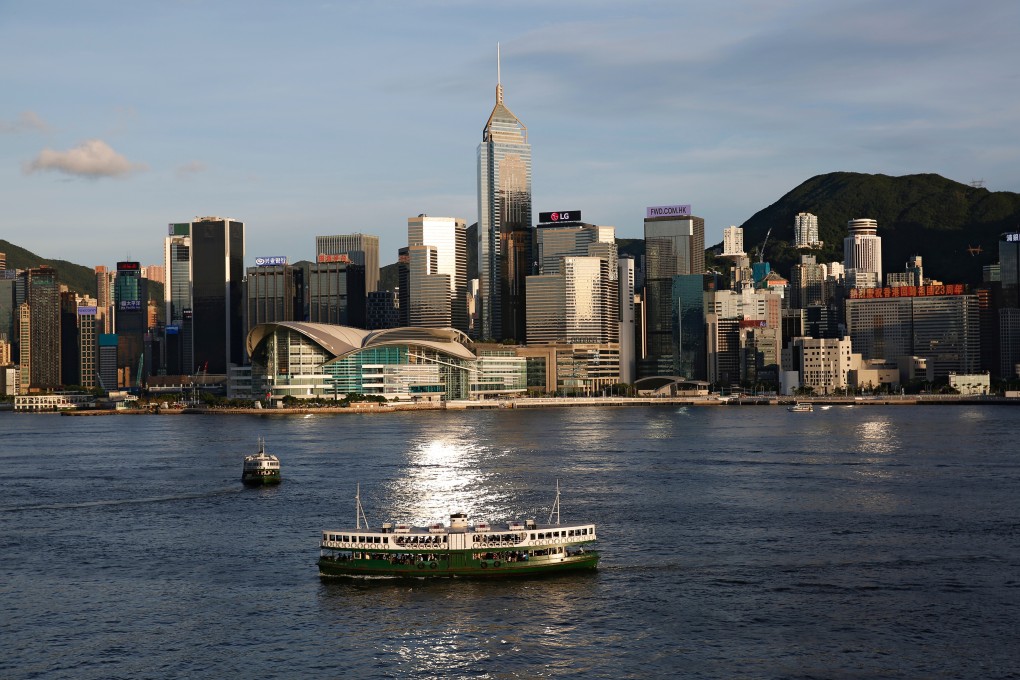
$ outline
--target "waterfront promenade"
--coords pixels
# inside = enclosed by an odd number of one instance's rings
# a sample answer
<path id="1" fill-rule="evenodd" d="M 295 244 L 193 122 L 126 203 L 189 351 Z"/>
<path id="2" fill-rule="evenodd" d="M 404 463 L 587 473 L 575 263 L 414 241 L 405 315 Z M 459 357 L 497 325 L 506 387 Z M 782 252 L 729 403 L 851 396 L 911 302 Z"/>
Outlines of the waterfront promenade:
<path id="1" fill-rule="evenodd" d="M 792 396 L 743 396 L 739 397 L 699 396 L 621 397 L 616 396 L 570 397 L 528 397 L 480 400 L 464 400 L 355 404 L 348 407 L 229 408 L 201 408 L 97 410 L 68 410 L 60 413 L 69 416 L 130 415 L 195 415 L 228 414 L 290 415 L 313 414 L 349 414 L 386 413 L 410 411 L 558 408 L 662 406 L 667 407 L 698 407 L 791 406 L 797 403 L 810 403 L 817 406 L 829 405 L 847 407 L 902 406 L 923 405 L 1020 405 L 1020 398 L 1011 398 L 981 395 L 927 395 L 833 396 L 796 397 Z"/>

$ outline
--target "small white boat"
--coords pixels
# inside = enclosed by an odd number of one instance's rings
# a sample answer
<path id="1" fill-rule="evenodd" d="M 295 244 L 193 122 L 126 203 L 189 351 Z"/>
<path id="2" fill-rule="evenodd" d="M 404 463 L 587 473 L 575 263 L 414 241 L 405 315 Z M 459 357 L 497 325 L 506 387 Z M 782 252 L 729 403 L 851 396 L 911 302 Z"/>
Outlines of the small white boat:
<path id="1" fill-rule="evenodd" d="M 243 483 L 251 486 L 277 484 L 281 482 L 281 473 L 280 462 L 277 456 L 266 453 L 264 439 L 259 437 L 257 453 L 245 456 L 244 461 L 242 479 Z"/>
<path id="2" fill-rule="evenodd" d="M 788 411 L 796 413 L 809 412 L 813 412 L 813 405 L 810 403 L 798 403 L 788 408 Z"/>

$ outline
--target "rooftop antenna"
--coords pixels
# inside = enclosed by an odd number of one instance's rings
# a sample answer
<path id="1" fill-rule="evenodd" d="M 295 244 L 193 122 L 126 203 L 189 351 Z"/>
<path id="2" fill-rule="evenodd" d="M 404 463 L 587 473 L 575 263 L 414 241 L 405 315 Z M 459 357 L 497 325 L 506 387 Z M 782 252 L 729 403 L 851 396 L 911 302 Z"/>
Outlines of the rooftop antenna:
<path id="1" fill-rule="evenodd" d="M 556 481 L 556 496 L 549 518 L 548 523 L 558 525 L 560 524 L 560 488 L 558 478 Z M 555 524 L 553 520 L 554 515 L 556 519 Z"/>
<path id="2" fill-rule="evenodd" d="M 497 85 L 496 92 L 497 104 L 503 104 L 503 93 L 501 83 L 500 49 L 500 45 L 497 41 Z"/>

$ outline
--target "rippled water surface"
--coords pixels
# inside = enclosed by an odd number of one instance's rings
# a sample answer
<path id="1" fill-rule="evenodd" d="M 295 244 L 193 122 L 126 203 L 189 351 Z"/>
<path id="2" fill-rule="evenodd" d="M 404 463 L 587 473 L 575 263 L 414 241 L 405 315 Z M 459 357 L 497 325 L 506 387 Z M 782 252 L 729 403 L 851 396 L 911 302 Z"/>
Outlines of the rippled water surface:
<path id="1" fill-rule="evenodd" d="M 265 677 L 778 677 L 1020 677 L 1020 409 L 1000 406 L 858 407 L 794 414 L 778 407 L 592 408 L 322 416 L 201 416 L 69 417 L 0 413 L 0 678 Z M 547 520 L 557 478 L 562 483 L 562 520 L 597 522 L 603 561 L 597 573 L 505 582 L 393 580 L 320 580 L 315 566 L 319 531 L 353 524 L 356 483 L 370 521 L 438 522 L 457 509 L 494 522 L 529 517 Z M 282 460 L 285 482 L 274 489 L 244 489 L 239 482 L 242 455 L 253 451 L 259 435 Z"/>

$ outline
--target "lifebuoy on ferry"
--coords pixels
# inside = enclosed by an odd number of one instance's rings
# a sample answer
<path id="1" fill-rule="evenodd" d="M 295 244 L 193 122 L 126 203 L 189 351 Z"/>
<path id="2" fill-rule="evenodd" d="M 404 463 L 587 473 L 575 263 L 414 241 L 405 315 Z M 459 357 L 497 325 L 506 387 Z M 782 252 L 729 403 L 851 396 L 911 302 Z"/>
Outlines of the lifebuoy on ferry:
<path id="1" fill-rule="evenodd" d="M 424 569 L 424 563 L 422 562 L 418 562 L 417 564 L 417 568 L 420 569 Z"/>
<path id="2" fill-rule="evenodd" d="M 435 562 L 431 562 L 429 566 L 430 566 L 430 569 L 436 569 L 437 567 L 437 563 Z"/>
<path id="3" fill-rule="evenodd" d="M 500 567 L 500 562 L 497 560 L 493 562 L 493 566 L 496 568 Z"/>
<path id="4" fill-rule="evenodd" d="M 481 568 L 485 569 L 488 565 L 486 561 L 482 560 L 481 563 Z"/>

